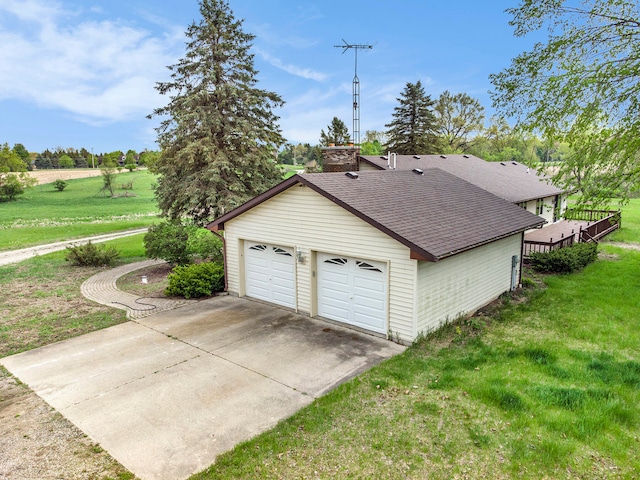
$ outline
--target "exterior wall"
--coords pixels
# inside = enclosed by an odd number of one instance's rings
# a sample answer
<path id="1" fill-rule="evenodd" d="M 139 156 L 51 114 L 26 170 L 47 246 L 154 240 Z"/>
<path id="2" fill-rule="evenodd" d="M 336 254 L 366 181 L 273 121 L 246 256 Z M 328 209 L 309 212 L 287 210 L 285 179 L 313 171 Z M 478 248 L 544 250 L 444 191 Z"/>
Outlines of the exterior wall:
<path id="1" fill-rule="evenodd" d="M 368 163 L 361 161 L 360 160 L 359 166 L 359 170 L 362 171 L 380 171 L 379 169 L 374 167 Z"/>
<path id="2" fill-rule="evenodd" d="M 516 254 L 520 260 L 521 252 L 522 233 L 512 236 L 434 263 L 421 261 L 418 265 L 416 299 L 417 333 L 433 331 L 446 322 L 451 321 L 462 315 L 469 315 L 510 289 L 512 272 L 512 256 Z M 519 281 L 519 263 L 518 263 L 517 281 Z"/>
<path id="3" fill-rule="evenodd" d="M 251 240 L 296 248 L 298 258 L 296 263 L 297 311 L 313 316 L 317 316 L 317 301 L 315 286 L 317 276 L 315 252 L 335 253 L 342 255 L 385 262 L 388 266 L 389 284 L 388 295 L 389 321 L 388 330 L 404 341 L 411 342 L 415 336 L 414 301 L 417 261 L 410 259 L 410 252 L 408 248 L 307 187 L 296 185 L 246 212 L 225 224 L 228 284 L 230 292 L 244 297 L 244 279 L 243 240 Z"/>

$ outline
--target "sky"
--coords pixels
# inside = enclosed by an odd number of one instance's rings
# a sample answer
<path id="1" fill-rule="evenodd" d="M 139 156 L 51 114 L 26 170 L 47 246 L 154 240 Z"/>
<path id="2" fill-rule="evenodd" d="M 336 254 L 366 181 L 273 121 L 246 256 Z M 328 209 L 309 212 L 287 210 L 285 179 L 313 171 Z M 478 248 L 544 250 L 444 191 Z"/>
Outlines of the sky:
<path id="1" fill-rule="evenodd" d="M 487 120 L 492 114 L 489 75 L 508 67 L 513 57 L 532 47 L 535 38 L 515 38 L 505 9 L 518 6 L 520 0 L 229 0 L 230 7 L 237 19 L 244 19 L 243 30 L 256 36 L 252 46 L 259 87 L 278 93 L 286 103 L 275 111 L 287 142 L 318 144 L 320 133 L 336 115 L 352 128 L 352 84 L 355 62 L 355 51 L 333 47 L 342 43 L 372 45 L 372 49 L 358 51 L 358 76 L 360 81 L 361 135 L 367 130 L 384 131 L 406 83 L 420 80 L 426 91 L 435 100 L 445 89 L 452 93 L 464 92 L 478 99 L 486 109 Z M 184 32 L 191 23 L 200 21 L 199 3 L 195 0 L 0 0 L 0 145 L 22 143 L 31 153 L 59 147 L 85 148 L 98 152 L 157 149 L 155 128 L 160 120 L 146 118 L 154 109 L 166 105 L 170 99 L 154 90 L 155 83 L 169 79 L 168 66 L 177 63 L 185 54 Z"/>

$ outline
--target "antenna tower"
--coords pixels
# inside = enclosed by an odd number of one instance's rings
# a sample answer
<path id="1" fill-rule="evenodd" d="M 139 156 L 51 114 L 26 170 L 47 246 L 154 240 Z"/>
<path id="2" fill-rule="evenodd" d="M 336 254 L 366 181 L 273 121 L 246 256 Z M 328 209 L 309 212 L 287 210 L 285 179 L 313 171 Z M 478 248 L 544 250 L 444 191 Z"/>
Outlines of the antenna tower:
<path id="1" fill-rule="evenodd" d="M 358 56 L 358 50 L 363 49 L 372 49 L 373 45 L 357 44 L 350 44 L 343 39 L 343 44 L 333 46 L 336 48 L 343 48 L 343 55 L 347 50 L 352 49 L 355 51 L 355 62 L 354 75 L 352 87 L 353 97 L 353 125 L 352 130 L 353 140 L 355 145 L 360 145 L 360 82 L 357 74 Z"/>

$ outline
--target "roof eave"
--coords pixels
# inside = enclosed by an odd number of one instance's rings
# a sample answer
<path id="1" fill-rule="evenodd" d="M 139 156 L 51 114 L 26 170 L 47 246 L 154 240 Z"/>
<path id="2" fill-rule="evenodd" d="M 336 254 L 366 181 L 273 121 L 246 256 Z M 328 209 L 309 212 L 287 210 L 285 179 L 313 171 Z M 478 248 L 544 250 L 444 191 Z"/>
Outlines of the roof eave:
<path id="1" fill-rule="evenodd" d="M 529 225 L 529 226 L 513 231 L 505 233 L 499 236 L 493 237 L 491 238 L 460 249 L 454 250 L 445 254 L 437 256 L 435 261 L 439 261 L 452 256 L 477 248 L 491 243 L 511 236 L 517 234 L 522 233 L 530 229 L 536 228 L 540 227 L 548 222 L 542 218 L 540 221 Z"/>

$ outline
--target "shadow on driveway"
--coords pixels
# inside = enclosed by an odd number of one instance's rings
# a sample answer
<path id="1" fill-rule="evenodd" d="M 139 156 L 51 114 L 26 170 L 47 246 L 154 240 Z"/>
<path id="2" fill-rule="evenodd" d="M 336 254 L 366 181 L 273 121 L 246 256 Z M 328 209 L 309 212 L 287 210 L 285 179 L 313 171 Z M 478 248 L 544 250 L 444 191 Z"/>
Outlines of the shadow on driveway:
<path id="1" fill-rule="evenodd" d="M 270 428 L 339 384 L 405 349 L 400 345 L 254 301 L 227 296 L 207 300 L 2 359 L 0 363 L 141 479 L 182 479 L 213 464 L 217 455 Z"/>

